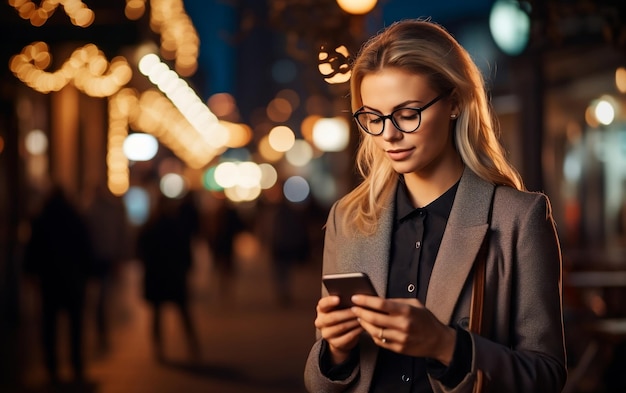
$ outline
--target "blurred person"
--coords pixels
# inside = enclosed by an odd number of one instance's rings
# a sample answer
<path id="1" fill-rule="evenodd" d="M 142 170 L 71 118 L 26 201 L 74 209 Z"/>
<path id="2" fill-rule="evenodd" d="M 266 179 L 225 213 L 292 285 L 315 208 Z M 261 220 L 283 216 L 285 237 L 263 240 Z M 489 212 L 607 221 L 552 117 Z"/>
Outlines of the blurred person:
<path id="1" fill-rule="evenodd" d="M 40 212 L 33 220 L 31 226 L 31 235 L 26 245 L 24 257 L 24 270 L 27 275 L 34 278 L 38 285 L 41 297 L 42 323 L 41 328 L 45 365 L 53 383 L 60 383 L 58 355 L 58 319 L 61 313 L 66 312 L 69 323 L 69 341 L 74 380 L 79 381 L 84 379 L 83 327 L 86 286 L 93 259 L 93 255 L 87 226 L 77 207 L 73 204 L 60 186 L 53 186 L 48 198 L 44 203 Z"/>
<path id="2" fill-rule="evenodd" d="M 216 282 L 218 289 L 220 300 L 227 300 L 232 295 L 231 288 L 235 273 L 236 266 L 235 255 L 236 255 L 234 246 L 236 237 L 246 229 L 244 222 L 237 211 L 228 200 L 222 199 L 214 198 L 215 205 L 211 207 L 209 214 L 205 222 L 205 235 L 207 239 L 213 262 L 213 270 L 216 274 Z"/>
<path id="3" fill-rule="evenodd" d="M 353 295 L 351 307 L 338 310 L 339 296 L 329 296 L 324 288 L 316 309 L 317 338 L 307 359 L 304 376 L 308 391 L 314 392 L 472 392 L 474 388 L 486 392 L 560 392 L 567 380 L 561 298 L 561 253 L 548 198 L 544 194 L 525 191 L 521 177 L 508 162 L 497 138 L 495 120 L 490 110 L 482 76 L 468 54 L 443 27 L 426 20 L 405 20 L 391 25 L 363 46 L 352 67 L 351 88 L 352 110 L 362 136 L 356 162 L 363 180 L 355 189 L 332 206 L 326 225 L 322 274 L 361 271 L 370 276 L 379 296 Z M 474 288 L 484 290 L 482 299 L 473 296 Z M 483 325 L 478 334 L 475 324 Z"/>
<path id="4" fill-rule="evenodd" d="M 188 285 L 188 274 L 192 266 L 192 248 L 190 234 L 187 221 L 181 218 L 178 201 L 161 196 L 149 219 L 140 230 L 137 239 L 137 254 L 144 266 L 144 297 L 151 306 L 153 314 L 152 323 L 152 336 L 155 346 L 157 358 L 161 361 L 165 360 L 163 337 L 162 332 L 162 314 L 165 304 L 174 304 L 180 314 L 190 353 L 194 359 L 198 358 L 200 349 L 189 306 Z"/>
<path id="5" fill-rule="evenodd" d="M 97 186 L 90 197 L 85 210 L 85 215 L 91 237 L 94 255 L 94 262 L 92 267 L 91 276 L 97 285 L 96 306 L 96 325 L 98 350 L 102 353 L 107 352 L 110 346 L 109 337 L 110 324 L 108 318 L 109 299 L 115 273 L 120 264 L 128 255 L 130 232 L 125 208 L 121 199 L 115 196 L 105 186 Z"/>
<path id="6" fill-rule="evenodd" d="M 282 197 L 278 203 L 271 207 L 272 212 L 269 235 L 270 254 L 278 303 L 282 306 L 289 306 L 292 302 L 292 290 L 291 286 L 292 272 L 295 266 L 303 264 L 308 261 L 310 254 L 310 244 L 305 207 L 303 204 L 298 205 L 289 201 Z"/>

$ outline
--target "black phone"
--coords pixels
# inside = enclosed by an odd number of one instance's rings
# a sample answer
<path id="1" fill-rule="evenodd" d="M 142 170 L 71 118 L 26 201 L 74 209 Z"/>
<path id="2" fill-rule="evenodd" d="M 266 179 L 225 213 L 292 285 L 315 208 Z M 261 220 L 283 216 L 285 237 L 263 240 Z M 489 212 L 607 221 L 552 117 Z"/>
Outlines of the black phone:
<path id="1" fill-rule="evenodd" d="M 354 304 L 350 301 L 353 294 L 360 294 L 376 296 L 378 295 L 368 275 L 361 272 L 355 272 L 353 273 L 340 273 L 323 275 L 322 281 L 328 292 L 331 295 L 339 296 L 340 300 L 340 303 L 337 307 L 338 309 L 351 307 Z"/>

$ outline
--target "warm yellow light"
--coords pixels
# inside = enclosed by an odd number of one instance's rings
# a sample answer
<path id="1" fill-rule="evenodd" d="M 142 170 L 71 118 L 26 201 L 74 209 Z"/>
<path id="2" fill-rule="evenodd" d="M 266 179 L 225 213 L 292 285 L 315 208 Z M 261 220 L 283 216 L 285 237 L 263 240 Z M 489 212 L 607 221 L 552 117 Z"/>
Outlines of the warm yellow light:
<path id="1" fill-rule="evenodd" d="M 103 53 L 93 44 L 88 44 L 75 50 L 57 71 L 48 72 L 43 70 L 51 63 L 51 57 L 47 45 L 43 42 L 35 42 L 24 47 L 21 53 L 12 57 L 9 66 L 14 75 L 28 86 L 42 93 L 47 93 L 60 90 L 72 81 L 79 90 L 92 97 L 107 97 L 113 95 L 124 85 L 129 82 L 132 76 L 132 71 L 126 59 L 120 56 L 115 58 L 109 63 Z"/>
<path id="2" fill-rule="evenodd" d="M 280 123 L 285 122 L 289 119 L 292 113 L 292 108 L 291 104 L 287 99 L 283 98 L 273 98 L 268 105 L 266 111 L 267 117 L 271 120 L 276 123 Z"/>
<path id="3" fill-rule="evenodd" d="M 152 0 L 150 3 L 150 26 L 153 31 L 161 36 L 161 55 L 166 59 L 175 61 L 175 69 L 181 76 L 189 76 L 196 72 L 197 66 L 197 59 L 199 51 L 199 37 L 191 20 L 184 9 L 184 5 L 182 0 Z"/>
<path id="4" fill-rule="evenodd" d="M 378 0 L 337 0 L 338 5 L 345 11 L 351 14 L 359 15 L 369 13 L 376 5 Z"/>
<path id="5" fill-rule="evenodd" d="M 228 129 L 229 138 L 226 144 L 227 147 L 232 148 L 236 148 L 245 146 L 251 141 L 253 134 L 251 128 L 245 124 L 228 122 L 224 121 L 220 121 L 220 125 L 221 124 Z"/>
<path id="6" fill-rule="evenodd" d="M 626 93 L 626 68 L 624 67 L 618 67 L 616 71 L 615 78 L 616 86 L 621 93 Z"/>
<path id="7" fill-rule="evenodd" d="M 146 0 L 126 0 L 125 12 L 126 18 L 133 20 L 137 20 L 142 17 L 145 11 L 146 7 Z"/>
<path id="8" fill-rule="evenodd" d="M 60 4 L 70 19 L 73 24 L 80 27 L 87 27 L 91 25 L 95 18 L 94 12 L 90 9 L 80 0 L 42 0 L 39 8 L 34 2 L 27 0 L 9 0 L 9 5 L 15 8 L 22 19 L 28 19 L 33 26 L 42 26 L 52 15 Z"/>
<path id="9" fill-rule="evenodd" d="M 231 94 L 227 93 L 217 93 L 208 98 L 207 104 L 210 110 L 217 116 L 221 118 L 228 117 L 235 114 L 236 110 L 235 99 Z"/>
<path id="10" fill-rule="evenodd" d="M 292 148 L 295 142 L 295 134 L 291 129 L 286 126 L 276 126 L 270 131 L 269 135 L 269 142 L 271 147 L 275 150 L 281 152 L 285 152 Z"/>
<path id="11" fill-rule="evenodd" d="M 310 115 L 305 117 L 301 124 L 300 129 L 303 138 L 309 142 L 313 143 L 313 132 L 315 123 L 322 117 L 318 115 Z"/>
<path id="12" fill-rule="evenodd" d="M 284 156 L 283 152 L 276 151 L 270 144 L 269 138 L 266 134 L 266 136 L 262 137 L 258 144 L 257 149 L 261 156 L 266 160 L 270 162 L 275 162 L 279 160 Z"/>

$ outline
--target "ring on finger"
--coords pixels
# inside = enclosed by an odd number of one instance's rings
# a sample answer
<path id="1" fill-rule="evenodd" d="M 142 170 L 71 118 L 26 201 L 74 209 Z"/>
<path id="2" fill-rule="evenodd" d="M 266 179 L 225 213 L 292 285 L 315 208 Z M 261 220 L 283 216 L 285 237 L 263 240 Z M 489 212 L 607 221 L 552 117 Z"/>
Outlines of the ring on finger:
<path id="1" fill-rule="evenodd" d="M 380 339 L 382 343 L 386 343 L 387 341 L 387 339 L 383 336 L 384 332 L 384 328 L 381 328 L 379 335 L 379 339 Z"/>

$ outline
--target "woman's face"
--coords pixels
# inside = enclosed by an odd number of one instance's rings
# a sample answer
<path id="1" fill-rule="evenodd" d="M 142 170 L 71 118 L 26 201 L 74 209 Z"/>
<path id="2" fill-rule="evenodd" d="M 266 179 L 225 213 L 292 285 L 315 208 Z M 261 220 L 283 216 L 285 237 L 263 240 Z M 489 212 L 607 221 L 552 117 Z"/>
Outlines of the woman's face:
<path id="1" fill-rule="evenodd" d="M 458 156 L 451 137 L 451 115 L 457 115 L 459 110 L 445 97 L 426 108 L 421 114 L 421 122 L 419 127 L 414 133 L 404 133 L 398 130 L 389 119 L 385 119 L 384 130 L 382 134 L 375 136 L 367 135 L 366 138 L 372 138 L 377 146 L 386 152 L 386 156 L 390 161 L 394 170 L 405 175 L 413 173 L 421 177 L 430 177 L 455 161 Z M 406 107 L 422 107 L 442 93 L 431 88 L 426 77 L 422 75 L 409 73 L 396 68 L 386 68 L 378 72 L 366 75 L 363 79 L 360 88 L 364 110 L 386 115 L 399 108 Z"/>

